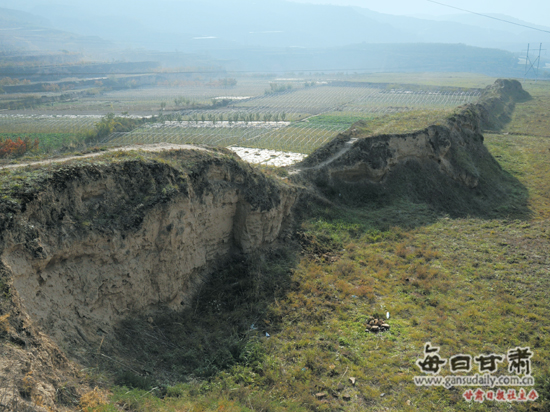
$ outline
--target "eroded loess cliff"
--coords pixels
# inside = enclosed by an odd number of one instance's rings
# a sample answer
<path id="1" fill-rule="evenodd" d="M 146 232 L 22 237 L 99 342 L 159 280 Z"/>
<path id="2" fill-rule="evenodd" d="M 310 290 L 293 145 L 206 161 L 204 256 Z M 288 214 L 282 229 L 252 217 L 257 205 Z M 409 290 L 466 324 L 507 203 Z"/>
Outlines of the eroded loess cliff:
<path id="1" fill-rule="evenodd" d="M 486 90 L 478 103 L 462 107 L 442 123 L 408 134 L 366 135 L 364 124 L 358 123 L 307 158 L 293 170 L 292 179 L 304 184 L 301 190 L 270 178 L 248 166 L 227 149 L 201 148 L 154 153 L 118 152 L 64 164 L 0 170 L 0 331 L 0 407 L 16 410 L 74 409 L 85 386 L 78 371 L 65 354 L 86 364 L 92 352 L 119 355 L 122 343 L 117 340 L 117 325 L 163 312 L 173 312 L 186 308 L 204 280 L 230 257 L 248 254 L 274 243 L 290 224 L 292 209 L 301 193 L 323 195 L 334 204 L 356 202 L 375 208 L 405 198 L 450 214 L 511 215 L 519 211 L 505 209 L 508 196 L 523 197 L 522 187 L 503 171 L 484 145 L 482 131 L 501 127 L 509 118 L 516 102 L 530 98 L 517 81 L 500 80 Z M 237 281 L 226 290 L 240 287 Z"/>
<path id="2" fill-rule="evenodd" d="M 196 288 L 211 271 L 233 253 L 249 253 L 275 241 L 289 220 L 291 209 L 297 198 L 297 191 L 259 173 L 225 150 L 198 150 L 173 151 L 148 155 L 120 154 L 61 166 L 50 166 L 49 170 L 31 169 L 4 172 L 4 198 L 2 202 L 0 249 L 2 280 L 8 298 L 3 301 L 3 312 L 10 314 L 7 337 L 32 354 L 30 338 L 45 332 L 53 341 L 45 358 L 57 356 L 56 343 L 78 359 L 86 356 L 77 349 L 91 345 L 107 347 L 117 344 L 112 341 L 114 325 L 122 319 L 163 309 L 179 310 L 188 304 Z M 50 379 L 48 390 L 43 391 L 44 405 L 54 405 L 56 379 Z M 22 379 L 32 367 L 22 358 L 12 373 Z M 46 341 L 35 338 L 36 346 Z"/>
<path id="3" fill-rule="evenodd" d="M 454 114 L 438 124 L 411 133 L 401 134 L 365 135 L 362 130 L 367 129 L 366 124 L 360 122 L 312 154 L 297 167 L 301 172 L 296 178 L 311 181 L 327 195 L 335 192 L 351 201 L 365 203 L 371 201 L 389 203 L 392 198 L 407 197 L 412 200 L 429 204 L 435 208 L 454 215 L 467 214 L 490 214 L 490 209 L 510 195 L 510 178 L 503 173 L 498 163 L 483 144 L 484 138 L 482 132 L 488 129 L 498 129 L 509 120 L 516 103 L 531 98 L 518 81 L 500 79 L 484 91 L 478 103 L 468 105 L 458 108 Z"/>

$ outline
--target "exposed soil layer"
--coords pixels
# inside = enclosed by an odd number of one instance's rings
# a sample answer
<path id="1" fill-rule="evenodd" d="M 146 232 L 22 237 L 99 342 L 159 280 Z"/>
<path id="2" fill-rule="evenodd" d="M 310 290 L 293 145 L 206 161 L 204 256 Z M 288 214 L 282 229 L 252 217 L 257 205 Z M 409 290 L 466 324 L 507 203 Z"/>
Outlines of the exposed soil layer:
<path id="1" fill-rule="evenodd" d="M 51 165 L 49 170 L 31 169 L 23 186 L 10 184 L 0 205 L 0 253 L 3 285 L 6 291 L 2 304 L 4 314 L 8 314 L 7 338 L 22 347 L 21 362 L 14 358 L 8 374 L 22 382 L 29 371 L 33 371 L 32 378 L 44 385 L 41 393 L 24 397 L 19 389 L 7 402 L 30 402 L 36 406 L 39 395 L 46 406 L 53 406 L 61 379 L 52 373 L 61 366 L 51 364 L 58 358 L 69 369 L 70 364 L 58 348 L 85 363 L 88 355 L 86 348 L 101 346 L 107 352 L 116 353 L 118 343 L 113 328 L 124 319 L 161 310 L 180 310 L 188 305 L 196 289 L 215 267 L 229 257 L 239 253 L 249 253 L 274 242 L 288 221 L 298 191 L 256 171 L 225 149 L 166 151 L 148 159 L 131 153 L 114 154 L 61 165 Z M 37 357 L 33 353 L 42 353 L 40 362 L 24 361 L 27 357 Z"/>
<path id="2" fill-rule="evenodd" d="M 485 89 L 478 103 L 460 107 L 440 125 L 434 125 L 412 133 L 402 134 L 364 135 L 368 125 L 360 121 L 347 131 L 316 151 L 294 168 L 301 173 L 293 174 L 293 179 L 311 181 L 327 196 L 358 203 L 378 203 L 389 202 L 393 198 L 405 196 L 415 201 L 427 203 L 436 209 L 454 215 L 475 214 L 489 216 L 510 196 L 523 196 L 523 193 L 510 193 L 511 187 L 516 191 L 522 191 L 512 177 L 503 173 L 498 163 L 491 155 L 483 144 L 483 130 L 497 130 L 509 121 L 516 103 L 531 98 L 518 81 L 501 79 Z M 526 212 L 517 210 L 518 214 Z"/>
<path id="3" fill-rule="evenodd" d="M 91 353 L 120 354 L 122 342 L 116 325 L 127 325 L 187 309 L 198 288 L 218 266 L 272 245 L 288 228 L 301 189 L 268 177 L 247 165 L 228 149 L 203 148 L 166 150 L 158 153 L 120 151 L 62 163 L 38 164 L 0 170 L 0 346 L 0 410 L 74 410 L 86 386 L 75 362 L 89 365 Z M 442 123 L 408 134 L 367 135 L 365 124 L 359 122 L 294 167 L 290 178 L 321 193 L 327 201 L 382 205 L 404 196 L 452 215 L 523 215 L 528 209 L 505 210 L 508 198 L 525 198 L 525 189 L 502 170 L 483 144 L 483 130 L 497 130 L 509 120 L 516 102 L 530 98 L 517 81 L 500 80 L 485 90 L 479 102 L 462 107 Z"/>

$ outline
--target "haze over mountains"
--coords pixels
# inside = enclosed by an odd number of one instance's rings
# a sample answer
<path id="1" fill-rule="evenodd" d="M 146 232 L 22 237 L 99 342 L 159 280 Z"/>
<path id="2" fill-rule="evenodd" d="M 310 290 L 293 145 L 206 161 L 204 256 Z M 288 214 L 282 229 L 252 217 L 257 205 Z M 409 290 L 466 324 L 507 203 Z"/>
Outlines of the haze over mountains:
<path id="1" fill-rule="evenodd" d="M 383 14 L 359 7 L 299 3 L 280 0 L 195 0 L 181 1 L 161 0 L 154 3 L 142 0 L 130 2 L 100 0 L 93 2 L 59 0 L 54 4 L 41 0 L 23 0 L 15 4 L 10 0 L 0 0 L 0 7 L 6 8 L 0 11 L 0 45 L 4 51 L 63 50 L 82 52 L 108 52 L 118 49 L 143 49 L 164 52 L 207 53 L 215 59 L 232 60 L 244 50 L 261 49 L 263 54 L 269 49 L 303 50 L 340 48 L 358 44 L 439 43 L 460 44 L 479 47 L 499 49 L 517 53 L 525 49 L 528 43 L 537 44 L 550 40 L 550 34 L 504 23 L 473 15 L 452 15 L 430 19 Z M 513 21 L 513 17 L 499 16 Z M 530 23 L 514 20 L 526 25 Z"/>

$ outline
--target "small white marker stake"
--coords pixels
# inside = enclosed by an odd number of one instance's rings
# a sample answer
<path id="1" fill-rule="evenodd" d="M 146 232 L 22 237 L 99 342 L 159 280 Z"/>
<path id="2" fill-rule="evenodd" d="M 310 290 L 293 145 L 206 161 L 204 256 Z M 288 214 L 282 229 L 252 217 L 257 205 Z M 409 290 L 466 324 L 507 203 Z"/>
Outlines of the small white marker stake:
<path id="1" fill-rule="evenodd" d="M 386 315 L 387 319 L 391 318 L 390 317 L 390 315 L 389 310 Z"/>

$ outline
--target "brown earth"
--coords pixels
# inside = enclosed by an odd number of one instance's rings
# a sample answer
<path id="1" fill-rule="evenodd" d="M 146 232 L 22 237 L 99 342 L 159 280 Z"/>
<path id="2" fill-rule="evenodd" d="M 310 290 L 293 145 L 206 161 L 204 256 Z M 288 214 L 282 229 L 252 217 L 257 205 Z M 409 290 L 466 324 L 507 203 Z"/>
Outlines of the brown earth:
<path id="1" fill-rule="evenodd" d="M 250 253 L 274 242 L 288 223 L 291 210 L 297 198 L 297 190 L 261 175 L 226 150 L 210 151 L 195 148 L 166 152 L 165 161 L 134 159 L 115 162 L 102 162 L 100 157 L 79 165 L 71 163 L 56 165 L 34 187 L 9 194 L 15 201 L 2 203 L 0 247 L 2 279 L 5 292 L 2 314 L 8 314 L 7 339 L 12 345 L 4 345 L 10 355 L 0 358 L 7 363 L 0 371 L 0 379 L 15 385 L 0 401 L 5 405 L 23 405 L 36 408 L 41 404 L 53 407 L 65 380 L 78 380 L 74 368 L 63 353 L 86 363 L 91 348 L 102 347 L 103 351 L 115 353 L 118 345 L 112 328 L 119 322 L 138 314 L 145 315 L 161 310 L 179 310 L 185 307 L 202 281 L 225 259 L 237 253 Z"/>
<path id="2" fill-rule="evenodd" d="M 0 410 L 72 410 L 84 392 L 90 389 L 81 370 L 99 350 L 116 356 L 121 346 L 113 330 L 119 322 L 164 311 L 176 311 L 188 306 L 196 290 L 214 270 L 235 255 L 252 253 L 272 244 L 289 228 L 293 208 L 303 190 L 263 175 L 226 149 L 155 147 L 160 153 L 149 157 L 135 152 L 98 154 L 1 170 L 3 184 L 0 208 Z M 483 145 L 483 129 L 498 128 L 508 120 L 516 102 L 529 97 L 516 81 L 500 80 L 485 91 L 480 103 L 460 108 L 445 124 L 402 135 L 363 136 L 360 122 L 303 161 L 290 178 L 330 198 L 339 194 L 335 199 L 388 201 L 393 196 L 408 194 L 428 201 L 445 211 L 483 211 L 488 201 L 499 202 L 507 195 L 500 167 Z"/>
<path id="3" fill-rule="evenodd" d="M 295 182 L 311 182 L 329 198 L 335 195 L 357 203 L 386 202 L 392 197 L 406 196 L 413 200 L 430 204 L 434 209 L 455 215 L 465 213 L 485 214 L 492 206 L 486 202 L 506 198 L 509 185 L 499 165 L 484 145 L 483 130 L 497 130 L 509 121 L 516 103 L 531 98 L 517 80 L 497 80 L 495 84 L 485 89 L 478 103 L 460 107 L 440 125 L 433 125 L 413 133 L 399 134 L 368 135 L 368 123 L 359 122 L 313 153 L 302 162 L 292 167 L 289 172 Z"/>

